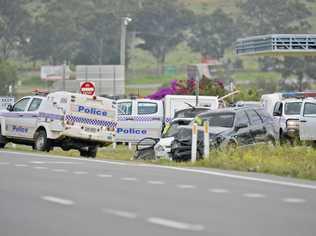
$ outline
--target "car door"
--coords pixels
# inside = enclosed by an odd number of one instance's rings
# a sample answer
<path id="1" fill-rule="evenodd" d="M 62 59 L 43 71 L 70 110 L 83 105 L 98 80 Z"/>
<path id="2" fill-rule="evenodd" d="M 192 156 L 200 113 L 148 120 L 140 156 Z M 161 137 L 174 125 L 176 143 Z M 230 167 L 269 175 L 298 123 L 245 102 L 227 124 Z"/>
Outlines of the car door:
<path id="1" fill-rule="evenodd" d="M 123 100 L 119 100 L 117 103 L 117 118 L 116 141 L 119 142 L 128 142 L 133 139 L 133 136 L 130 131 L 130 128 L 134 126 L 133 111 L 134 109 L 135 111 L 135 103 L 131 100 L 125 99 Z"/>
<path id="2" fill-rule="evenodd" d="M 264 126 L 262 118 L 258 115 L 256 111 L 252 109 L 250 109 L 246 111 L 250 121 L 250 133 L 252 136 L 255 144 L 256 143 L 266 142 L 266 137 L 267 131 L 265 126 Z"/>
<path id="3" fill-rule="evenodd" d="M 316 100 L 309 100 L 304 102 L 302 108 L 301 107 L 300 124 L 300 139 L 303 140 L 316 140 Z"/>
<path id="4" fill-rule="evenodd" d="M 137 120 L 136 124 L 136 128 L 140 130 L 144 137 L 159 138 L 161 137 L 163 120 L 163 107 L 161 102 L 159 101 L 141 100 L 142 101 L 137 101 L 137 115 L 135 116 Z"/>
<path id="5" fill-rule="evenodd" d="M 244 111 L 240 111 L 236 113 L 234 128 L 235 127 L 235 138 L 237 141 L 239 146 L 240 145 L 250 145 L 254 143 L 254 141 L 252 136 L 250 133 L 250 124 L 249 119 L 245 112 Z M 237 131 L 236 128 L 240 126 L 241 125 L 245 125 L 248 127 L 239 128 Z"/>
<path id="6" fill-rule="evenodd" d="M 277 102 L 274 107 L 273 114 L 273 118 L 275 126 L 278 129 L 276 130 L 280 130 L 281 126 L 281 121 L 283 109 L 283 103 L 281 102 Z"/>
<path id="7" fill-rule="evenodd" d="M 9 113 L 7 113 L 5 120 L 5 128 L 8 136 L 20 138 L 26 138 L 28 135 L 29 130 L 29 126 L 27 120 L 27 114 L 26 110 L 31 100 L 31 97 L 26 97 L 19 100 L 19 101 L 15 103 L 12 109 Z"/>
<path id="8" fill-rule="evenodd" d="M 123 142 L 129 142 L 136 143 L 140 140 L 147 137 L 155 138 L 159 138 L 161 136 L 163 119 L 163 107 L 161 101 L 156 101 L 143 99 L 141 100 L 123 100 L 118 102 L 118 118 L 117 135 L 116 140 Z"/>
<path id="9" fill-rule="evenodd" d="M 33 98 L 28 107 L 27 110 L 26 114 L 28 119 L 26 121 L 29 128 L 28 132 L 27 133 L 27 137 L 31 139 L 33 138 L 38 125 L 39 119 L 40 119 L 39 114 L 39 109 L 42 103 L 43 99 L 41 98 L 36 97 L 34 98 Z"/>

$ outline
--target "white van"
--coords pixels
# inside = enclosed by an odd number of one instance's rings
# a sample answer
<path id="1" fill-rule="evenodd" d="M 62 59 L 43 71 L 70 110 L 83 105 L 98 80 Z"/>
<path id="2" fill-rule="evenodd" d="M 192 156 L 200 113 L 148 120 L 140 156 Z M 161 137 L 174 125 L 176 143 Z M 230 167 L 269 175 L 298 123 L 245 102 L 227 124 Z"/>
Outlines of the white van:
<path id="1" fill-rule="evenodd" d="M 55 147 L 60 147 L 64 150 L 76 149 L 80 151 L 81 156 L 90 157 L 95 157 L 97 152 L 97 147 L 108 145 L 112 143 L 115 137 L 116 119 L 116 109 L 114 101 L 105 98 L 65 92 L 55 92 L 44 96 L 30 96 L 24 97 L 17 101 L 13 106 L 9 106 L 7 110 L 0 112 L 1 131 L 0 138 L 0 147 L 3 148 L 7 142 L 30 145 L 36 150 L 43 151 L 48 151 Z"/>
<path id="2" fill-rule="evenodd" d="M 300 139 L 306 141 L 312 141 L 316 144 L 316 99 L 314 98 L 309 98 L 304 100 L 301 108 L 300 115 L 300 121 L 299 125 L 300 127 L 299 131 L 300 135 Z"/>
<path id="3" fill-rule="evenodd" d="M 160 138 L 161 136 L 162 130 L 165 124 L 170 123 L 177 111 L 195 106 L 196 100 L 195 96 L 168 95 L 162 100 L 140 99 L 122 99 L 117 101 L 117 107 L 118 121 L 116 138 L 116 142 L 127 142 L 136 143 L 142 139 L 147 137 L 156 138 Z M 199 96 L 199 107 L 206 107 L 210 109 L 217 109 L 219 105 L 219 101 L 218 97 L 210 96 Z"/>

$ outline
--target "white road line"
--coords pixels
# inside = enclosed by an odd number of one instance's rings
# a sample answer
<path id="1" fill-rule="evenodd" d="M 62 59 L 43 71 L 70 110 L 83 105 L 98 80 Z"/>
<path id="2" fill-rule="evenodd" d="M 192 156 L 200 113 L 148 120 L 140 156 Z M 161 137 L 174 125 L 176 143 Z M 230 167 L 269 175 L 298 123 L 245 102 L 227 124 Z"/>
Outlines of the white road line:
<path id="1" fill-rule="evenodd" d="M 42 198 L 43 200 L 55 203 L 62 205 L 73 205 L 76 204 L 72 201 L 67 199 L 64 199 L 52 196 L 43 196 Z"/>
<path id="2" fill-rule="evenodd" d="M 124 211 L 117 210 L 111 209 L 103 209 L 102 211 L 108 214 L 109 214 L 121 217 L 130 219 L 134 219 L 138 217 L 137 216 L 135 213 Z"/>
<path id="3" fill-rule="evenodd" d="M 15 164 L 16 167 L 28 167 L 28 165 L 26 164 Z"/>
<path id="4" fill-rule="evenodd" d="M 307 201 L 305 199 L 297 198 L 285 198 L 281 200 L 285 201 L 283 202 L 290 203 L 303 203 Z"/>
<path id="5" fill-rule="evenodd" d="M 114 176 L 107 174 L 98 174 L 97 176 L 101 178 L 111 178 Z"/>
<path id="6" fill-rule="evenodd" d="M 197 187 L 193 185 L 177 185 L 177 188 L 184 189 L 194 189 Z"/>
<path id="7" fill-rule="evenodd" d="M 32 161 L 28 163 L 35 164 L 45 164 L 47 162 L 39 161 Z"/>
<path id="8" fill-rule="evenodd" d="M 69 172 L 67 170 L 63 169 L 52 169 L 53 172 L 57 172 L 62 173 Z"/>
<path id="9" fill-rule="evenodd" d="M 88 174 L 88 172 L 82 171 L 74 171 L 73 174 L 80 175 Z"/>
<path id="10" fill-rule="evenodd" d="M 42 170 L 49 169 L 47 167 L 37 166 L 33 167 L 33 168 L 38 170 Z"/>
<path id="11" fill-rule="evenodd" d="M 218 193 L 228 193 L 230 192 L 226 189 L 222 189 L 217 188 L 213 189 L 209 189 L 209 192 Z"/>
<path id="12" fill-rule="evenodd" d="M 200 231 L 204 230 L 204 226 L 200 225 L 190 224 L 182 222 L 175 221 L 167 219 L 155 217 L 152 217 L 147 219 L 147 222 L 158 225 L 171 228 L 182 230 L 195 231 Z"/>
<path id="13" fill-rule="evenodd" d="M 156 185 L 161 185 L 166 184 L 162 181 L 157 181 L 151 180 L 146 182 L 149 184 Z"/>
<path id="14" fill-rule="evenodd" d="M 0 162 L 0 165 L 9 165 L 11 163 L 9 162 Z"/>
<path id="15" fill-rule="evenodd" d="M 171 166 L 166 166 L 147 164 L 142 164 L 140 168 L 142 167 L 153 168 L 166 169 L 185 172 L 196 173 L 224 177 L 234 179 L 244 180 L 248 181 L 266 183 L 284 186 L 301 188 L 310 189 L 316 190 L 316 184 L 308 184 L 292 182 L 286 181 L 276 180 L 265 178 L 253 177 L 242 175 L 225 173 L 217 171 L 206 170 L 190 168 L 175 167 Z M 139 164 L 130 163 L 126 163 L 115 161 L 98 160 L 90 159 L 78 158 L 53 155 L 45 155 L 45 157 L 52 158 L 70 160 L 78 161 L 83 162 L 91 162 L 108 164 L 112 165 L 129 166 L 138 167 Z M 18 155 L 22 156 L 39 157 L 43 157 L 43 154 L 33 154 L 19 152 L 7 151 L 0 151 L 0 153 L 5 153 Z"/>
<path id="16" fill-rule="evenodd" d="M 134 182 L 138 181 L 137 178 L 129 177 L 123 177 L 125 178 L 121 178 L 121 180 L 126 181 L 134 181 Z"/>
<path id="17" fill-rule="evenodd" d="M 263 198 L 267 197 L 263 194 L 257 193 L 247 193 L 243 194 L 244 197 L 253 198 Z"/>

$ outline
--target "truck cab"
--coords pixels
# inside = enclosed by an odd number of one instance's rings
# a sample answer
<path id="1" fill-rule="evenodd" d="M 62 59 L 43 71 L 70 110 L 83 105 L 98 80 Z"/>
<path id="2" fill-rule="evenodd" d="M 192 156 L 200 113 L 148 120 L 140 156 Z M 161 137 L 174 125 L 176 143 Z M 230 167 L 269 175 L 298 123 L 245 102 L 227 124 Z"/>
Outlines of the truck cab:
<path id="1" fill-rule="evenodd" d="M 281 101 L 276 102 L 274 108 L 273 113 L 273 117 L 275 124 L 279 131 L 279 137 L 281 142 L 293 142 L 293 140 L 299 137 L 299 124 L 300 112 L 302 103 L 302 99 L 297 99 L 291 98 L 293 99 L 285 99 Z"/>

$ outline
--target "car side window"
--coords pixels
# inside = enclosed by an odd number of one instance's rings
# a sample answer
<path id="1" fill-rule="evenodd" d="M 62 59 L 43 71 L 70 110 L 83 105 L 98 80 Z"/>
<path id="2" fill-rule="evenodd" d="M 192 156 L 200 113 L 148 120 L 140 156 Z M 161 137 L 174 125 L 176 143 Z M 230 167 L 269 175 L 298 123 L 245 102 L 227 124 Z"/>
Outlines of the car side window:
<path id="1" fill-rule="evenodd" d="M 249 120 L 245 112 L 243 111 L 241 111 L 236 114 L 235 122 L 235 126 L 237 126 L 241 124 L 245 124 L 249 125 Z"/>
<path id="2" fill-rule="evenodd" d="M 138 115 L 154 114 L 157 113 L 158 109 L 158 107 L 157 103 L 147 102 L 138 102 Z"/>
<path id="3" fill-rule="evenodd" d="M 256 111 L 263 121 L 264 123 L 268 122 L 272 122 L 273 120 L 272 118 L 268 113 L 261 109 L 260 109 L 256 110 Z"/>
<path id="4" fill-rule="evenodd" d="M 273 114 L 274 113 L 280 113 L 278 114 L 282 115 L 283 105 L 281 102 L 277 102 L 275 105 Z"/>
<path id="5" fill-rule="evenodd" d="M 118 115 L 131 115 L 132 113 L 132 102 L 121 102 L 123 103 L 119 103 L 118 106 Z"/>
<path id="6" fill-rule="evenodd" d="M 12 110 L 14 112 L 22 112 L 26 110 L 26 107 L 30 100 L 30 98 L 26 98 L 22 99 L 15 104 Z"/>
<path id="7" fill-rule="evenodd" d="M 31 103 L 28 109 L 28 111 L 37 111 L 40 106 L 42 102 L 42 99 L 38 98 L 34 98 Z"/>
<path id="8" fill-rule="evenodd" d="M 304 116 L 307 115 L 312 115 L 316 116 L 316 104 L 314 103 L 307 103 L 306 101 L 304 108 Z"/>
<path id="9" fill-rule="evenodd" d="M 250 123 L 253 125 L 258 125 L 262 124 L 262 120 L 258 114 L 253 110 L 248 110 L 246 111 L 250 120 Z"/>

